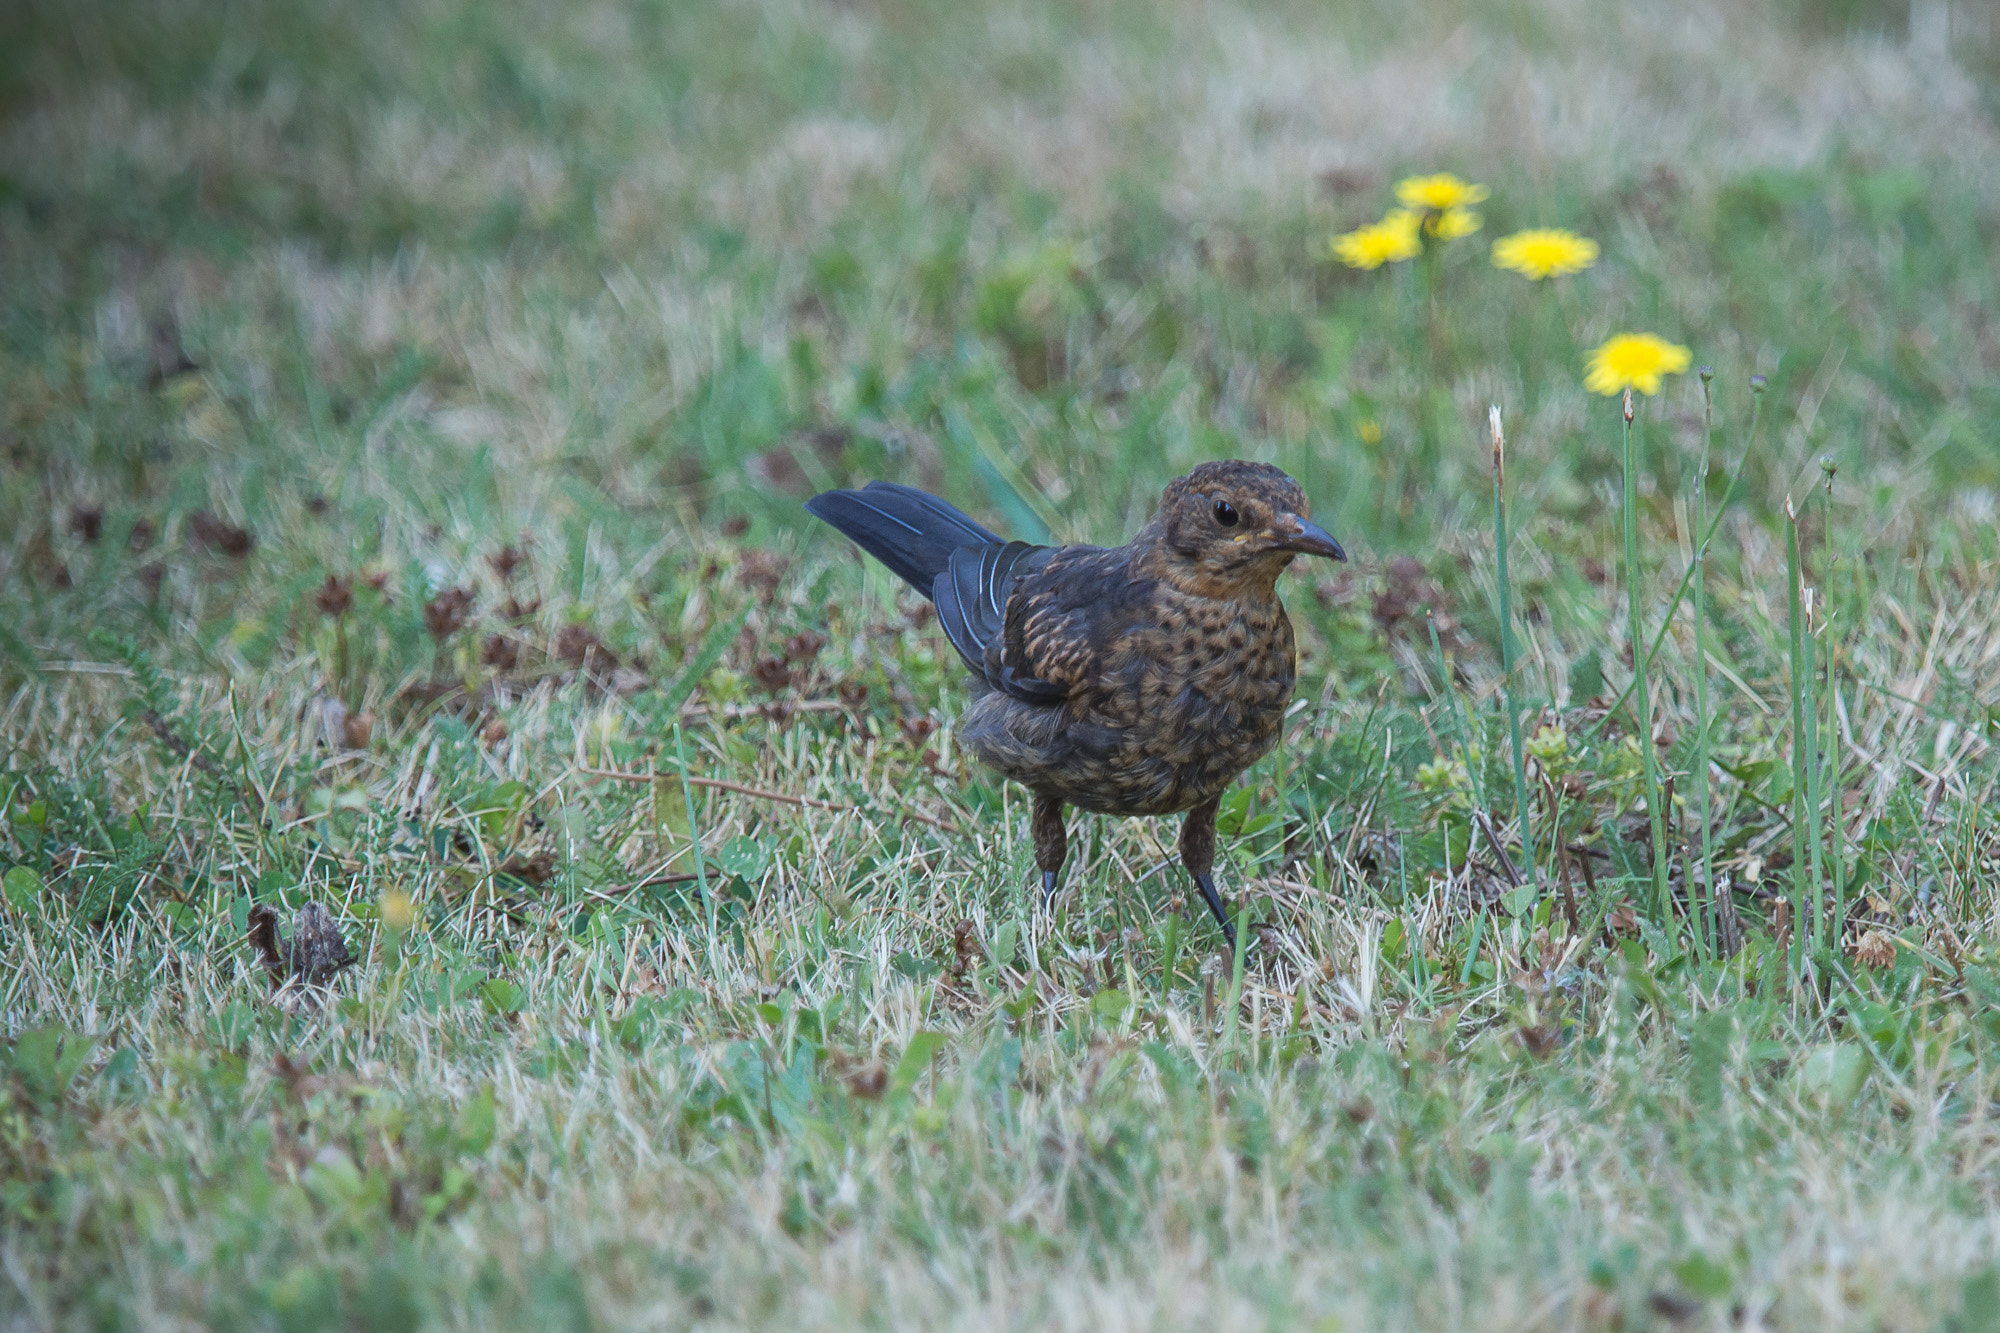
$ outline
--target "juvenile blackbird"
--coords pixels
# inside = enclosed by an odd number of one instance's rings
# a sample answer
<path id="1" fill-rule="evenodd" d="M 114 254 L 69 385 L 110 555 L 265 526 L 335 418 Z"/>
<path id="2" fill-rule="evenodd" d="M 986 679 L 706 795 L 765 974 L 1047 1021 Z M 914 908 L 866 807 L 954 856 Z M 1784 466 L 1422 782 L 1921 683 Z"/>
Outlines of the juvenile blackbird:
<path id="1" fill-rule="evenodd" d="M 972 696 L 960 737 L 982 762 L 1034 792 L 1032 828 L 1045 894 L 1052 899 L 1066 855 L 1065 805 L 1116 816 L 1184 814 L 1180 857 L 1233 946 L 1235 936 L 1211 876 L 1218 802 L 1229 783 L 1275 745 L 1296 677 L 1293 629 L 1275 591 L 1275 580 L 1299 553 L 1346 560 L 1339 542 L 1308 520 L 1309 502 L 1298 484 L 1274 466 L 1242 461 L 1205 463 L 1167 486 L 1155 517 L 1125 547 L 1046 547 L 1002 539 L 934 495 L 888 482 L 823 493 L 806 502 L 807 510 L 841 531 L 936 605 L 940 625 L 972 673 Z"/>

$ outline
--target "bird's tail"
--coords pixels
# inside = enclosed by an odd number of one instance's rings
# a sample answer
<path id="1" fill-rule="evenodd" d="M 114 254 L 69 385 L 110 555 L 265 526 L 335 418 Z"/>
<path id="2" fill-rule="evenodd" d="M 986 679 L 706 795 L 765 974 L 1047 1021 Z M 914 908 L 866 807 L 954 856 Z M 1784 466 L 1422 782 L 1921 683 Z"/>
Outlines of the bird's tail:
<path id="1" fill-rule="evenodd" d="M 923 595 L 930 598 L 935 578 L 945 570 L 953 551 L 964 547 L 1002 544 L 1004 540 L 941 499 L 914 488 L 877 481 L 860 490 L 835 490 L 816 495 L 805 503 L 806 510 L 842 532 Z"/>

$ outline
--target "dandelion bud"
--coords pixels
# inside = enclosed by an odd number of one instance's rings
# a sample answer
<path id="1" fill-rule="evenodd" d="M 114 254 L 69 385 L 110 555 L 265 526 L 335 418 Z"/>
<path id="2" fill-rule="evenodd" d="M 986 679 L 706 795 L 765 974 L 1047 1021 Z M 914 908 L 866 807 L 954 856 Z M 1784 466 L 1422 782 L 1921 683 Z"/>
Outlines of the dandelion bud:
<path id="1" fill-rule="evenodd" d="M 1530 755 L 1546 768 L 1554 768 L 1566 760 L 1569 752 L 1569 739 L 1565 731 L 1558 726 L 1544 725 L 1528 741 L 1525 748 Z"/>
<path id="2" fill-rule="evenodd" d="M 433 638 L 441 643 L 466 624 L 473 608 L 473 596 L 469 589 L 449 586 L 422 607 L 426 629 Z"/>
<path id="3" fill-rule="evenodd" d="M 315 595 L 315 602 L 321 612 L 329 617 L 337 618 L 345 614 L 352 604 L 353 579 L 330 574 Z"/>
<path id="4" fill-rule="evenodd" d="M 352 712 L 345 715 L 341 723 L 341 737 L 343 746 L 350 750 L 366 750 L 372 738 L 373 718 L 370 714 L 363 712 Z"/>
<path id="5" fill-rule="evenodd" d="M 1434 761 L 1420 765 L 1415 776 L 1418 789 L 1428 794 L 1451 793 L 1467 790 L 1470 786 L 1469 773 L 1461 761 L 1441 758 Z"/>
<path id="6" fill-rule="evenodd" d="M 1705 385 L 1712 381 L 1714 374 L 1714 369 L 1710 366 L 1705 365 L 1698 368 L 1697 374 L 1703 384 Z"/>
<path id="7" fill-rule="evenodd" d="M 1823 475 L 1831 480 L 1837 471 L 1837 463 L 1830 454 L 1822 454 L 1819 459 L 1819 465 Z"/>

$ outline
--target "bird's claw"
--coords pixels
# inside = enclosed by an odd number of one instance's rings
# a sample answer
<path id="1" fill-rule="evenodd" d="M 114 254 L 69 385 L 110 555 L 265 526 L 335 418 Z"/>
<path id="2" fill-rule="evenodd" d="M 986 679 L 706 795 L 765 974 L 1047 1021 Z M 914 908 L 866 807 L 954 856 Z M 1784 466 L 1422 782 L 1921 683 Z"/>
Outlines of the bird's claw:
<path id="1" fill-rule="evenodd" d="M 1042 875 L 1043 904 L 1045 912 L 1053 909 L 1054 900 L 1058 890 L 1058 872 L 1045 870 Z"/>

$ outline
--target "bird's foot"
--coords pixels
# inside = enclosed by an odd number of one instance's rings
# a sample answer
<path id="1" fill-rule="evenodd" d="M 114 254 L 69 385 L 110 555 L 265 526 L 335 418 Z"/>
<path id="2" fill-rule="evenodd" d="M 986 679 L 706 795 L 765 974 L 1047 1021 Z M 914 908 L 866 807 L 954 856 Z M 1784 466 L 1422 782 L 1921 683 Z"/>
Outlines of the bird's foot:
<path id="1" fill-rule="evenodd" d="M 1043 906 L 1045 911 L 1052 911 L 1055 897 L 1058 891 L 1058 872 L 1045 870 L 1042 874 Z"/>
<path id="2" fill-rule="evenodd" d="M 1236 945 L 1236 935 L 1234 927 L 1228 916 L 1227 911 L 1213 881 L 1212 876 L 1206 873 L 1196 873 L 1195 877 L 1198 889 L 1209 909 L 1223 930 L 1230 950 L 1233 955 Z"/>

